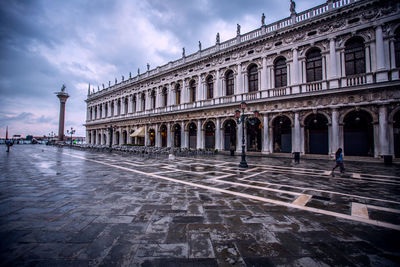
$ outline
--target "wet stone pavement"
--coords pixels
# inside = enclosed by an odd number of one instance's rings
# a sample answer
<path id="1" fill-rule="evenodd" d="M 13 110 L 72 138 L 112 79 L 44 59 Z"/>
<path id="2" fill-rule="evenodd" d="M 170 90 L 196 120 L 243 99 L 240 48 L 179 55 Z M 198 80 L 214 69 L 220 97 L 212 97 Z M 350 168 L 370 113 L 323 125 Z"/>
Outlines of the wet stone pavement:
<path id="1" fill-rule="evenodd" d="M 335 163 L 325 160 L 301 160 L 299 165 L 287 159 L 248 157 L 249 168 L 244 170 L 237 167 L 240 158 L 219 155 L 171 160 L 164 156 L 153 157 L 31 145 L 15 145 L 8 154 L 4 146 L 0 147 L 0 266 L 255 266 L 399 266 L 400 259 L 400 166 L 369 163 L 345 163 L 347 173 L 332 178 L 329 171 Z"/>

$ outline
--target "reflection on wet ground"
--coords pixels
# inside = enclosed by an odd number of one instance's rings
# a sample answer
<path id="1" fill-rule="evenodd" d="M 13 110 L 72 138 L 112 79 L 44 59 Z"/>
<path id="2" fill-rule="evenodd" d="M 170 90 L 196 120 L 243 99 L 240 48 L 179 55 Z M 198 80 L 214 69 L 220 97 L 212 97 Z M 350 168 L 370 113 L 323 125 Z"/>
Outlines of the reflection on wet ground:
<path id="1" fill-rule="evenodd" d="M 400 166 L 368 163 L 346 163 L 346 174 L 333 177 L 329 174 L 334 162 L 323 160 L 302 160 L 299 165 L 287 159 L 248 157 L 249 169 L 241 169 L 237 166 L 240 158 L 221 155 L 191 158 L 178 158 L 172 161 L 165 157 L 152 158 L 113 153 L 105 153 L 43 146 L 21 145 L 14 146 L 11 152 L 1 151 L 0 200 L 0 232 L 2 265 L 43 265 L 50 266 L 63 265 L 156 266 L 160 265 L 227 266 L 254 266 L 293 265 L 297 266 L 332 265 L 390 266 L 400 263 L 398 242 L 400 235 Z"/>

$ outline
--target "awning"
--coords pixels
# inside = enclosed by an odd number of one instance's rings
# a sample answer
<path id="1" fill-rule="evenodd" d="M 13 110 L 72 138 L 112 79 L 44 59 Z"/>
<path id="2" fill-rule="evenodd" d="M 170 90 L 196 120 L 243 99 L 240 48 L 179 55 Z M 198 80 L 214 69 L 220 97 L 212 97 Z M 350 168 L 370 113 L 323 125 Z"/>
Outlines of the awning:
<path id="1" fill-rule="evenodd" d="M 130 134 L 130 137 L 145 137 L 145 131 L 144 127 L 141 127 L 137 129 L 133 132 L 135 133 Z"/>

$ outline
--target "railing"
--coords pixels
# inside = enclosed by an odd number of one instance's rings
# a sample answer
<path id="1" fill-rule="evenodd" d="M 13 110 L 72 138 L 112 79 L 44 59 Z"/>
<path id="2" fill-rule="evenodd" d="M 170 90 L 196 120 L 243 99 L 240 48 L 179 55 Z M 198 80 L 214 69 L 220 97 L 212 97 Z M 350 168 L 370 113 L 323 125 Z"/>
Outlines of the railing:
<path id="1" fill-rule="evenodd" d="M 255 92 L 250 92 L 246 94 L 245 95 L 245 100 L 254 100 L 260 98 L 258 97 L 260 92 L 258 91 Z"/>
<path id="2" fill-rule="evenodd" d="M 226 103 L 230 103 L 235 102 L 235 100 L 234 96 L 225 96 L 221 98 L 221 102 L 225 104 Z"/>
<path id="3" fill-rule="evenodd" d="M 345 78 L 346 80 L 346 86 L 353 86 L 362 85 L 367 83 L 367 75 L 365 74 L 358 74 L 360 75 L 349 76 Z"/>
<path id="4" fill-rule="evenodd" d="M 283 88 L 278 88 L 272 89 L 271 88 L 270 93 L 271 91 L 270 96 L 271 97 L 283 96 L 287 94 L 287 88 L 285 87 L 281 87 Z"/>
<path id="5" fill-rule="evenodd" d="M 306 92 L 318 91 L 323 89 L 322 82 L 313 82 L 311 83 L 307 83 L 306 86 Z"/>

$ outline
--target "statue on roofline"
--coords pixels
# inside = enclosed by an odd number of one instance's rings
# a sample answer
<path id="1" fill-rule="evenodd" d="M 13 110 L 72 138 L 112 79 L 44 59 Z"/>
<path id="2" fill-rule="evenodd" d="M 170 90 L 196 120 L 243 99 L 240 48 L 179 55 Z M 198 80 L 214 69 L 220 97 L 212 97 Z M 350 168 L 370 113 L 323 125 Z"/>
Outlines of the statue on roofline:
<path id="1" fill-rule="evenodd" d="M 199 49 L 201 52 L 202 46 L 202 45 L 200 41 L 199 40 L 198 46 L 199 44 Z"/>
<path id="2" fill-rule="evenodd" d="M 295 8 L 296 6 L 295 2 L 292 0 L 290 0 L 290 9 L 291 15 L 296 14 Z"/>
<path id="3" fill-rule="evenodd" d="M 262 13 L 261 21 L 261 25 L 264 26 L 265 24 L 265 15 L 266 14 Z"/>
<path id="4" fill-rule="evenodd" d="M 240 32 L 241 28 L 240 24 L 237 24 L 237 35 L 240 35 Z"/>
<path id="5" fill-rule="evenodd" d="M 216 44 L 220 44 L 220 35 L 221 34 L 217 33 L 216 38 Z"/>

